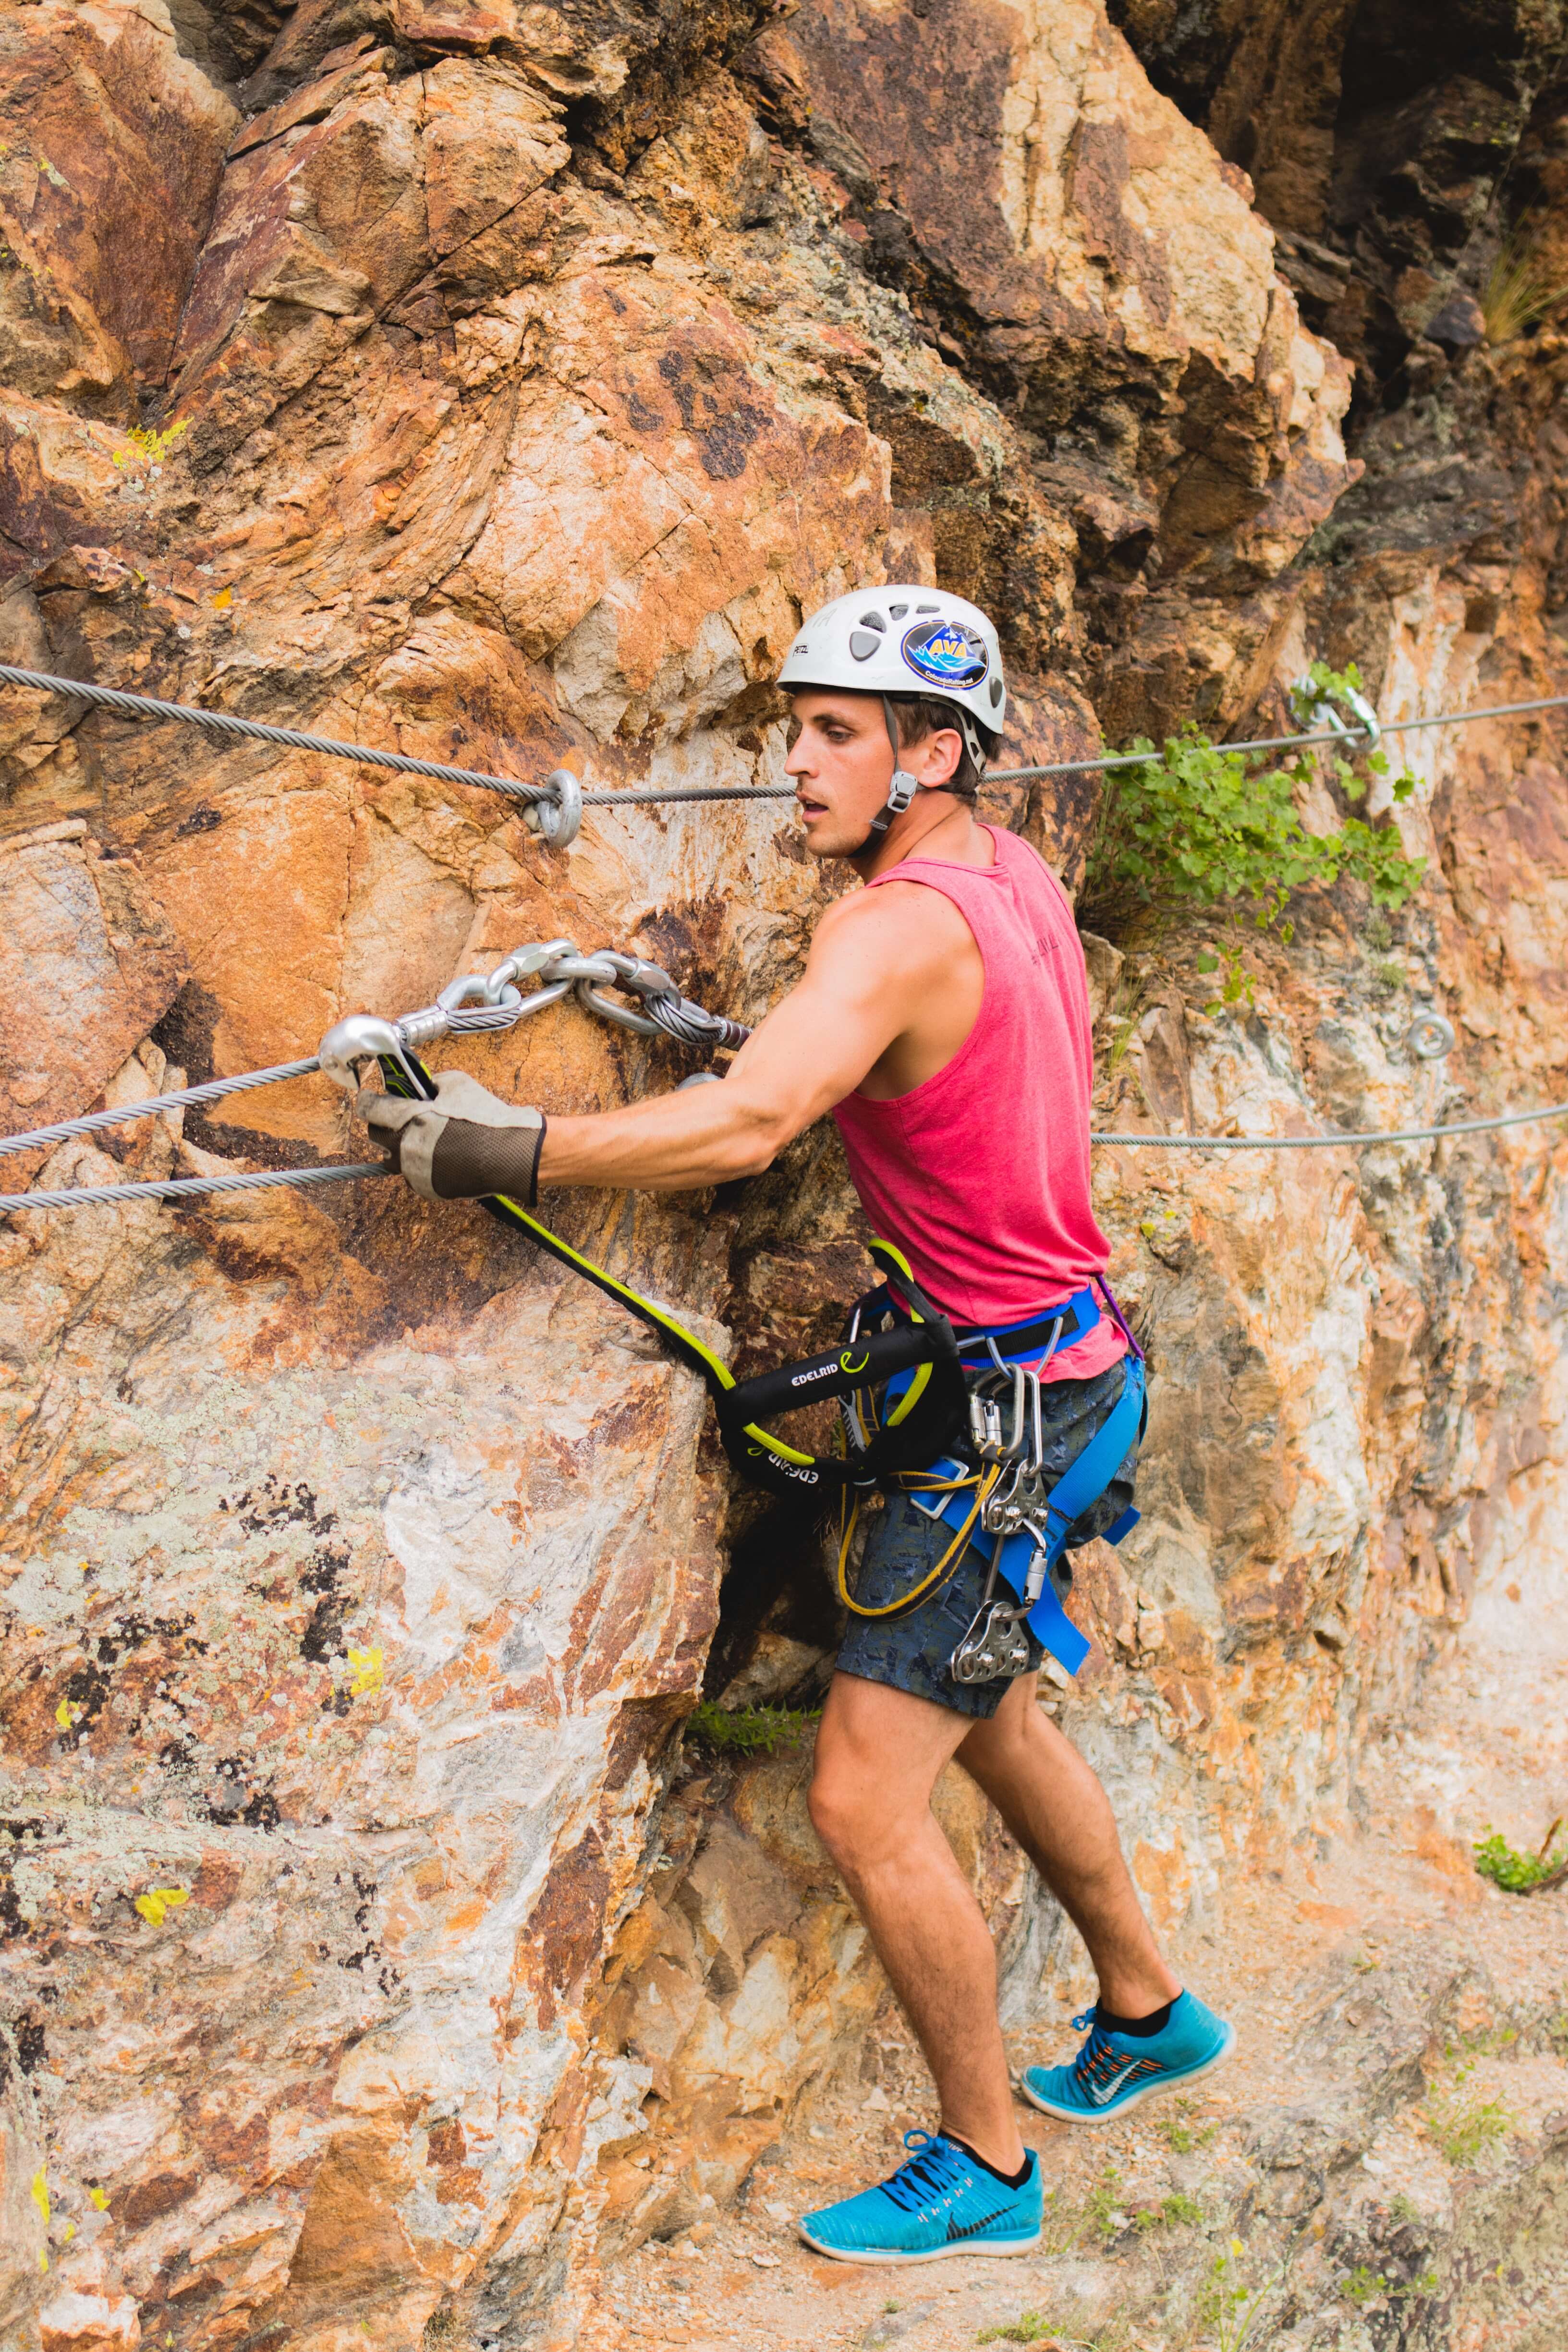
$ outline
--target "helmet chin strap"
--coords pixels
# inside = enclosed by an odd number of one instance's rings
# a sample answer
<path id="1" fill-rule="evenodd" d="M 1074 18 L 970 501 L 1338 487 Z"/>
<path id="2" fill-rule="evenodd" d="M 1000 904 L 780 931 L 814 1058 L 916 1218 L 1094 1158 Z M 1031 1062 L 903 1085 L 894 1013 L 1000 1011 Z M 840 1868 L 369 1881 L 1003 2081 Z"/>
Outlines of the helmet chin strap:
<path id="1" fill-rule="evenodd" d="M 857 856 L 884 836 L 894 820 L 910 806 L 916 794 L 921 788 L 917 778 L 900 765 L 901 750 L 894 705 L 887 695 L 880 698 L 888 736 L 893 755 L 893 770 L 888 796 L 880 812 L 872 822 L 858 850 L 849 854 Z M 961 708 L 954 708 L 954 724 L 962 734 L 977 775 L 984 777 L 985 755 L 977 732 L 967 712 Z"/>
<path id="2" fill-rule="evenodd" d="M 894 708 L 889 698 L 885 695 L 880 698 L 888 734 L 893 755 L 893 770 L 888 796 L 881 810 L 872 822 L 860 846 L 861 852 L 884 836 L 894 820 L 910 807 L 920 787 L 918 780 L 900 765 L 901 750 Z"/>

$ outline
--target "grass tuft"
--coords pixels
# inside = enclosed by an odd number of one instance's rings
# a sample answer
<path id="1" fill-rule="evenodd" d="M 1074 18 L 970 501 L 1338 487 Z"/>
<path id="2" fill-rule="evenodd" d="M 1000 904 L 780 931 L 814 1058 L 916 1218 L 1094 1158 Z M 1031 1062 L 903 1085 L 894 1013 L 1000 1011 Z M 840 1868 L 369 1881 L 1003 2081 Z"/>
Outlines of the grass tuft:
<path id="1" fill-rule="evenodd" d="M 1480 2157 L 1505 2137 L 1513 2118 L 1500 2100 L 1482 2101 L 1463 2095 L 1459 2087 L 1470 2069 L 1461 2068 L 1454 2087 L 1445 2094 L 1435 2095 L 1426 2102 L 1426 2119 L 1428 2135 L 1447 2162 L 1457 2169 L 1473 2169 Z"/>
<path id="2" fill-rule="evenodd" d="M 1552 283 L 1552 273 L 1542 257 L 1540 223 L 1528 215 L 1516 225 L 1494 261 L 1479 297 L 1488 343 L 1495 347 L 1511 342 L 1544 322 L 1568 298 L 1568 287 Z"/>
<path id="3" fill-rule="evenodd" d="M 782 1746 L 796 1744 L 807 1725 L 819 1719 L 821 1709 L 797 1710 L 772 1707 L 725 1709 L 713 1701 L 700 1701 L 685 1725 L 684 1737 L 714 1751 L 750 1755 L 773 1752 Z"/>

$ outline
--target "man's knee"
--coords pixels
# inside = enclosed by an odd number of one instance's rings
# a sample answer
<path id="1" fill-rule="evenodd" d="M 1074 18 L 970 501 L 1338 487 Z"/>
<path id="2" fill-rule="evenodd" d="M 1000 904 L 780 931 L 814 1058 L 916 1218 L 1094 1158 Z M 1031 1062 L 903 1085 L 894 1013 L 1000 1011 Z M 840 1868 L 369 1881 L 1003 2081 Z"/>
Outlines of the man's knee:
<path id="1" fill-rule="evenodd" d="M 814 1830 L 827 1853 L 837 1861 L 852 1853 L 856 1850 L 858 1810 L 847 1781 L 819 1760 L 807 1793 L 807 1808 Z"/>

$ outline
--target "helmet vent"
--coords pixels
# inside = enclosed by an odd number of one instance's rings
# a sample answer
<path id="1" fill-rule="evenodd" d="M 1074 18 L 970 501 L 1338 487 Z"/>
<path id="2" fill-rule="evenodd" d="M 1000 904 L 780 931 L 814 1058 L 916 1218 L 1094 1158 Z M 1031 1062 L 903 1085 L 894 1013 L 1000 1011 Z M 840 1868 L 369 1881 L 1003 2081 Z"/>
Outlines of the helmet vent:
<path id="1" fill-rule="evenodd" d="M 900 620 L 907 614 L 909 608 L 908 604 L 904 603 L 889 605 L 889 611 L 890 617 L 896 620 Z"/>
<path id="2" fill-rule="evenodd" d="M 868 660 L 879 648 L 880 634 L 863 628 L 858 628 L 851 633 L 849 639 L 849 648 L 852 657 L 858 661 Z"/>
<path id="3" fill-rule="evenodd" d="M 1004 691 L 1003 681 L 999 677 L 993 677 L 989 688 L 989 698 L 994 708 L 1001 702 Z"/>
<path id="4" fill-rule="evenodd" d="M 866 612 L 860 617 L 860 626 L 882 634 L 885 630 L 886 625 L 881 615 L 875 612 Z"/>
<path id="5" fill-rule="evenodd" d="M 921 604 L 916 606 L 917 615 L 932 614 L 940 613 L 942 607 L 933 604 Z"/>

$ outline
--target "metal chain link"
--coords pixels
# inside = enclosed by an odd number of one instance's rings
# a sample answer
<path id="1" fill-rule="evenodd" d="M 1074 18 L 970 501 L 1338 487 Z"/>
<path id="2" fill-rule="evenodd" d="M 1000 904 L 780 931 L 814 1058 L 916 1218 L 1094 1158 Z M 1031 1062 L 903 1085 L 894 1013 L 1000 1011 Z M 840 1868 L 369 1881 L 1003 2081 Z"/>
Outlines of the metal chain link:
<path id="1" fill-rule="evenodd" d="M 348 1088 L 358 1087 L 358 1064 L 384 1052 L 400 1056 L 445 1036 L 506 1030 L 572 992 L 593 1013 L 647 1035 L 663 1034 L 698 1050 L 734 1050 L 752 1034 L 746 1025 L 708 1012 L 682 995 L 672 978 L 655 963 L 612 950 L 584 957 L 568 939 L 516 949 L 488 975 L 463 975 L 443 990 L 435 1003 L 389 1022 L 374 1015 L 352 1015 L 328 1032 L 316 1055 L 205 1083 L 0 1139 L 0 1157 L 47 1147 L 144 1118 L 199 1108 L 258 1087 L 322 1071 Z M 118 1203 L 143 1198 L 172 1202 L 200 1195 L 343 1181 L 388 1172 L 382 1163 L 74 1187 L 0 1195 L 0 1212 Z M 636 1013 L 601 993 L 608 986 L 637 995 L 647 1011 Z M 516 982 L 526 977 L 542 984 L 524 998 Z"/>

